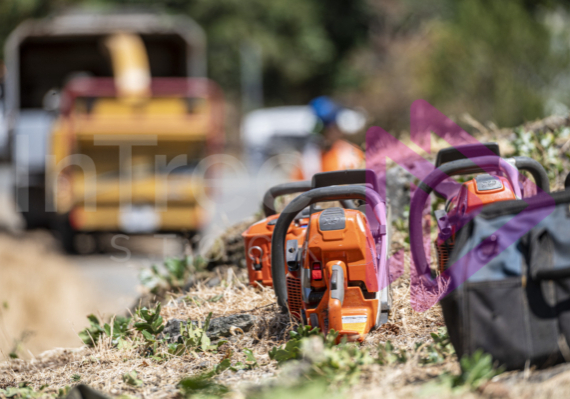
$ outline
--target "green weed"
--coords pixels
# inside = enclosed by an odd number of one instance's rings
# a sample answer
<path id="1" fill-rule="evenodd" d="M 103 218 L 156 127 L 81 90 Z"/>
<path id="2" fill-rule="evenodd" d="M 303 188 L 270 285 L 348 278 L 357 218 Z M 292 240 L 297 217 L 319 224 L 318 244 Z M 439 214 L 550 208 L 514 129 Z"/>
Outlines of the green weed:
<path id="1" fill-rule="evenodd" d="M 112 344 L 122 348 L 125 339 L 131 335 L 130 322 L 131 324 L 131 318 L 127 317 L 117 316 L 114 317 L 111 324 L 106 323 L 102 324 L 100 320 L 95 315 L 91 314 L 88 318 L 90 326 L 81 331 L 78 335 L 86 345 L 93 347 L 104 335 L 112 338 Z"/>
<path id="2" fill-rule="evenodd" d="M 229 357 L 226 357 L 210 371 L 197 376 L 184 378 L 178 384 L 182 398 L 218 398 L 231 391 L 226 386 L 216 383 L 212 378 L 231 367 L 231 361 Z"/>
<path id="3" fill-rule="evenodd" d="M 150 342 L 156 342 L 156 336 L 164 330 L 163 319 L 160 315 L 161 307 L 161 303 L 159 302 L 154 309 L 148 309 L 144 307 L 140 309 L 137 309 L 136 314 L 140 321 L 134 324 L 135 329 L 141 332 L 145 339 Z"/>
<path id="4" fill-rule="evenodd" d="M 381 344 L 378 347 L 378 353 L 377 357 L 376 362 L 381 365 L 387 365 L 395 363 L 404 363 L 408 360 L 408 356 L 406 351 L 402 349 L 397 349 L 392 345 L 391 341 L 387 341 L 385 345 Z"/>
<path id="5" fill-rule="evenodd" d="M 219 384 L 214 381 L 208 375 L 200 375 L 202 376 L 184 378 L 179 382 L 178 386 L 180 390 L 180 393 L 183 398 L 218 398 L 229 392 L 229 389 L 225 385 Z"/>
<path id="6" fill-rule="evenodd" d="M 492 355 L 485 353 L 481 350 L 478 350 L 470 356 L 463 356 L 460 361 L 461 369 L 461 373 L 451 379 L 452 387 L 465 386 L 475 389 L 497 375 L 501 374 L 505 370 L 502 368 L 495 368 L 493 364 Z"/>
<path id="7" fill-rule="evenodd" d="M 455 354 L 455 352 L 446 328 L 440 328 L 438 333 L 430 333 L 433 342 L 426 345 L 418 344 L 415 349 L 419 350 L 422 346 L 422 355 L 419 361 L 423 364 L 436 364 L 444 362 L 447 359 Z"/>
<path id="8" fill-rule="evenodd" d="M 129 385 L 136 387 L 140 387 L 144 384 L 142 380 L 138 378 L 138 375 L 137 371 L 133 370 L 129 372 L 128 372 L 123 375 L 123 381 Z"/>
<path id="9" fill-rule="evenodd" d="M 563 159 L 565 154 L 566 160 L 570 159 L 570 153 L 563 154 L 560 148 L 557 144 L 558 140 L 570 138 L 570 128 L 563 128 L 553 131 L 534 133 L 536 132 L 526 131 L 522 128 L 514 129 L 515 138 L 512 142 L 515 150 L 514 156 L 526 156 L 536 160 L 543 165 L 551 182 L 560 179 L 565 170 Z"/>
<path id="10" fill-rule="evenodd" d="M 102 335 L 105 331 L 99 320 L 95 315 L 92 314 L 87 316 L 90 323 L 90 327 L 88 327 L 83 330 L 78 334 L 79 336 L 85 344 L 92 347 L 97 343 Z"/>
<path id="11" fill-rule="evenodd" d="M 200 351 L 204 352 L 209 351 L 215 351 L 228 342 L 225 340 L 220 340 L 215 343 L 217 344 L 212 344 L 210 339 L 207 335 L 207 333 L 212 315 L 212 313 L 210 312 L 202 327 L 196 325 L 190 321 L 187 322 L 185 326 L 181 325 L 181 331 L 182 343 L 173 343 L 168 345 L 168 351 L 170 354 L 179 356 L 187 352 L 191 352 Z"/>
<path id="12" fill-rule="evenodd" d="M 303 338 L 307 338 L 311 336 L 319 336 L 324 339 L 324 336 L 320 333 L 320 329 L 318 327 L 312 328 L 307 325 L 298 327 L 297 331 L 289 331 L 290 339 L 284 346 L 274 347 L 268 353 L 270 359 L 275 360 L 280 364 L 287 361 L 301 358 L 301 348 L 302 344 L 301 341 Z"/>
<path id="13" fill-rule="evenodd" d="M 139 279 L 142 285 L 148 289 L 152 293 L 158 295 L 164 292 L 177 292 L 181 290 L 190 279 L 191 275 L 199 271 L 205 270 L 206 262 L 201 256 L 193 257 L 189 257 L 182 258 L 169 258 L 164 261 L 162 268 L 155 265 L 148 269 L 143 269 L 139 275 Z"/>
<path id="14" fill-rule="evenodd" d="M 234 365 L 229 367 L 233 371 L 246 370 L 250 370 L 258 366 L 258 362 L 253 353 L 251 350 L 247 348 L 243 350 L 246 356 L 246 361 L 244 362 L 239 361 Z"/>
<path id="15" fill-rule="evenodd" d="M 30 399 L 39 398 L 45 396 L 44 389 L 48 386 L 46 385 L 42 386 L 37 392 L 32 386 L 30 386 L 28 382 L 23 382 L 18 385 L 18 387 L 9 387 L 5 389 L 0 389 L 0 396 L 3 396 L 7 398 L 22 399 Z"/>

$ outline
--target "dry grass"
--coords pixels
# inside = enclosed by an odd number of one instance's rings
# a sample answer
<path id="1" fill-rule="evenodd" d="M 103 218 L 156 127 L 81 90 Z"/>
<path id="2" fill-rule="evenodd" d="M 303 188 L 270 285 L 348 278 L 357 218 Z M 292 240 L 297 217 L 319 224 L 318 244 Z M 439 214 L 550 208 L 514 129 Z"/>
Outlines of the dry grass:
<path id="1" fill-rule="evenodd" d="M 210 370 L 225 357 L 231 355 L 232 362 L 245 361 L 244 348 L 252 349 L 259 364 L 257 368 L 235 372 L 227 370 L 216 377 L 217 381 L 231 387 L 235 398 L 244 398 L 252 385 L 262 385 L 279 380 L 280 369 L 275 361 L 270 360 L 268 352 L 272 347 L 283 343 L 287 333 L 293 327 L 287 315 L 278 314 L 272 288 L 255 289 L 243 284 L 243 275 L 236 276 L 231 268 L 224 272 L 222 284 L 215 287 L 199 284 L 183 296 L 173 296 L 163 308 L 162 313 L 165 319 L 204 320 L 210 312 L 216 317 L 240 313 L 254 314 L 257 319 L 255 327 L 246 333 L 236 332 L 218 352 L 193 352 L 180 356 L 167 356 L 165 360 L 157 360 L 144 355 L 140 346 L 128 346 L 119 350 L 112 345 L 109 338 L 101 339 L 95 348 L 55 349 L 44 353 L 31 360 L 10 360 L 0 364 L 0 389 L 27 381 L 36 388 L 48 384 L 45 394 L 55 394 L 59 388 L 76 384 L 71 376 L 80 375 L 80 381 L 111 396 L 128 395 L 144 398 L 178 398 L 177 383 L 184 377 L 197 375 Z M 498 377 L 478 391 L 472 392 L 467 390 L 456 392 L 437 384 L 437 377 L 443 373 L 457 373 L 460 369 L 453 357 L 440 364 L 422 365 L 415 349 L 417 344 L 430 342 L 430 334 L 444 325 L 439 306 L 422 313 L 413 312 L 409 300 L 409 273 L 407 272 L 393 284 L 393 310 L 388 324 L 370 334 L 363 344 L 374 354 L 378 345 L 389 340 L 398 348 L 407 349 L 410 356 L 407 362 L 382 366 L 375 364 L 362 368 L 359 383 L 349 389 L 339 390 L 341 397 L 370 398 L 381 396 L 385 398 L 432 397 L 502 398 L 513 397 L 528 398 L 561 396 L 557 394 L 570 392 L 570 370 L 542 382 L 532 382 L 532 373 L 523 373 L 524 377 L 508 374 Z M 123 375 L 134 370 L 143 383 L 141 387 L 134 387 L 123 381 Z"/>
<path id="2" fill-rule="evenodd" d="M 72 376 L 79 373 L 82 382 L 111 395 L 127 394 L 152 398 L 173 397 L 177 391 L 175 387 L 182 377 L 199 374 L 210 369 L 219 362 L 231 351 L 233 361 L 244 361 L 243 348 L 250 348 L 254 353 L 261 367 L 237 373 L 227 370 L 217 377 L 220 382 L 235 387 L 246 381 L 250 384 L 257 384 L 277 373 L 276 362 L 269 360 L 268 351 L 274 346 L 281 343 L 292 326 L 288 317 L 277 312 L 272 288 L 255 289 L 244 285 L 230 268 L 221 286 L 208 288 L 202 283 L 183 296 L 171 299 L 163 308 L 162 314 L 166 321 L 172 318 L 198 320 L 204 320 L 210 312 L 216 317 L 239 313 L 254 314 L 257 318 L 256 327 L 245 334 L 237 333 L 221 349 L 220 353 L 192 353 L 177 357 L 173 356 L 164 362 L 141 356 L 140 349 L 136 347 L 118 350 L 111 345 L 108 338 L 101 340 L 95 348 L 59 349 L 46 352 L 29 361 L 23 360 L 10 360 L 0 365 L 0 387 L 13 386 L 25 380 L 37 388 L 48 383 L 47 393 L 55 393 L 60 388 L 73 384 Z M 409 287 L 405 278 L 401 278 L 394 287 L 394 309 L 390 322 L 379 330 L 370 334 L 363 345 L 372 348 L 390 339 L 397 347 L 410 348 L 417 342 L 427 341 L 430 332 L 435 332 L 444 323 L 437 307 L 423 314 L 416 313 L 409 307 Z M 144 383 L 141 388 L 132 387 L 121 380 L 124 374 L 135 369 Z M 379 375 L 385 374 L 385 368 L 371 368 L 364 371 L 363 387 L 367 386 L 366 381 L 373 385 Z M 221 294 L 222 298 L 216 302 L 207 301 Z M 406 371 L 397 371 L 395 376 L 402 372 L 417 374 L 413 369 Z M 184 300 L 184 298 L 194 298 L 199 300 Z"/>
<path id="3" fill-rule="evenodd" d="M 230 275 L 221 287 L 207 288 L 202 284 L 186 294 L 188 298 L 199 298 L 204 300 L 198 307 L 195 301 L 185 301 L 183 296 L 172 300 L 163 308 L 161 313 L 166 320 L 174 318 L 198 320 L 204 320 L 210 312 L 216 317 L 243 312 L 255 315 L 258 320 L 254 329 L 246 334 L 237 334 L 231 337 L 221 353 L 192 353 L 177 357 L 173 356 L 165 361 L 158 361 L 141 356 L 140 347 L 121 350 L 114 349 L 108 339 L 101 340 L 95 348 L 59 349 L 46 352 L 29 361 L 21 360 L 11 360 L 0 365 L 0 389 L 4 386 L 12 386 L 25 381 L 31 382 L 36 389 L 45 384 L 51 385 L 46 393 L 55 393 L 58 389 L 72 384 L 72 375 L 77 374 L 81 375 L 81 382 L 113 395 L 120 394 L 136 394 L 145 397 L 172 397 L 176 391 L 175 385 L 185 376 L 198 374 L 210 369 L 224 357 L 228 350 L 234 352 L 234 360 L 240 360 L 242 348 L 252 348 L 259 362 L 266 365 L 259 369 L 248 373 L 247 379 L 257 380 L 264 374 L 274 375 L 275 364 L 269 362 L 267 354 L 269 348 L 275 344 L 274 337 L 283 335 L 290 325 L 286 316 L 276 314 L 273 308 L 275 298 L 271 289 L 254 289 L 244 286 L 230 271 Z M 143 389 L 136 389 L 123 382 L 122 375 L 135 369 L 144 383 Z M 227 371 L 222 378 L 229 383 L 243 379 L 243 375 L 238 378 Z M 224 296 L 217 302 L 206 302 L 220 294 Z"/>

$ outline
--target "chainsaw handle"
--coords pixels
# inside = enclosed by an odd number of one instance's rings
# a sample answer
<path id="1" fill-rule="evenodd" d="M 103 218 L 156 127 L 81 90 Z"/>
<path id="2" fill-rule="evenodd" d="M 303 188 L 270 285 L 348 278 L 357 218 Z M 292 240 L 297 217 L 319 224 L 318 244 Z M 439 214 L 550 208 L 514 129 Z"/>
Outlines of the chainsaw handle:
<path id="1" fill-rule="evenodd" d="M 273 233 L 271 246 L 271 270 L 274 290 L 277 297 L 278 303 L 283 311 L 287 311 L 287 288 L 285 278 L 286 273 L 285 268 L 285 244 L 287 231 L 297 214 L 308 206 L 318 202 L 333 201 L 353 199 L 357 199 L 365 201 L 373 210 L 376 218 L 381 224 L 386 222 L 384 218 L 379 213 L 379 207 L 383 206 L 384 202 L 378 193 L 366 187 L 358 185 L 347 185 L 343 186 L 336 186 L 316 188 L 301 194 L 290 202 L 281 213 L 276 223 Z"/>
<path id="2" fill-rule="evenodd" d="M 536 185 L 542 190 L 546 192 L 550 192 L 549 180 L 547 173 L 542 165 L 537 161 L 531 158 L 523 156 L 516 156 L 511 159 L 514 159 L 517 169 L 527 171 L 532 175 Z"/>
<path id="3" fill-rule="evenodd" d="M 298 181 L 294 182 L 285 183 L 272 187 L 265 193 L 262 204 L 263 210 L 265 217 L 268 217 L 277 214 L 275 205 L 275 201 L 277 197 L 285 195 L 309 191 L 312 187 L 311 181 Z"/>
<path id="4" fill-rule="evenodd" d="M 314 181 L 300 181 L 285 183 L 272 187 L 265 193 L 262 204 L 263 212 L 266 218 L 273 215 L 277 214 L 275 203 L 276 198 L 285 195 L 299 193 L 308 191 L 313 188 Z M 342 200 L 341 203 L 345 209 L 358 209 L 350 200 Z"/>
<path id="5" fill-rule="evenodd" d="M 369 184 L 375 192 L 379 192 L 378 181 L 376 174 L 372 169 L 350 169 L 348 170 L 344 170 L 316 173 L 312 178 L 312 187 L 315 188 L 326 187 L 336 185 L 363 184 Z"/>
<path id="6" fill-rule="evenodd" d="M 520 191 L 518 184 L 518 179 L 511 175 L 512 166 L 505 160 L 497 156 L 483 156 L 453 161 L 443 164 L 431 172 L 419 185 L 410 203 L 409 224 L 409 235 L 412 258 L 420 274 L 430 275 L 429 266 L 423 244 L 422 216 L 424 205 L 432 191 L 442 182 L 452 176 L 479 173 L 486 173 L 490 171 L 501 171 L 507 174 L 516 191 Z M 549 192 L 548 178 L 545 171 L 539 163 L 527 157 L 514 157 L 516 167 L 530 172 L 535 179 L 537 186 L 544 191 Z M 517 197 L 523 197 L 517 193 Z"/>

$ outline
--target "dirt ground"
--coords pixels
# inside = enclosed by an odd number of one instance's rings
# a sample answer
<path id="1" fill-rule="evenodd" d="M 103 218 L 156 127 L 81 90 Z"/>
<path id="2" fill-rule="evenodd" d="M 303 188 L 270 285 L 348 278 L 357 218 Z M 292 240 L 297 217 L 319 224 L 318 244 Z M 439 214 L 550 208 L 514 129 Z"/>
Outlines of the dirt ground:
<path id="1" fill-rule="evenodd" d="M 227 369 L 214 378 L 216 382 L 228 386 L 232 391 L 230 398 L 247 398 L 253 387 L 272 385 L 291 374 L 291 370 L 279 365 L 267 355 L 271 348 L 285 342 L 284 338 L 293 326 L 287 316 L 277 313 L 272 289 L 255 289 L 245 285 L 233 272 L 222 276 L 222 283 L 214 287 L 199 284 L 183 296 L 174 296 L 163 308 L 161 313 L 166 321 L 175 318 L 179 319 L 204 320 L 210 312 L 215 317 L 243 313 L 256 316 L 255 326 L 249 332 L 237 331 L 218 352 L 193 352 L 160 360 L 148 356 L 137 347 L 128 345 L 121 349 L 116 348 L 109 339 L 103 339 L 93 348 L 77 345 L 73 348 L 48 350 L 31 360 L 13 359 L 0 364 L 0 389 L 26 382 L 36 389 L 47 386 L 42 392 L 48 397 L 57 394 L 58 390 L 82 382 L 112 397 L 123 395 L 142 398 L 179 398 L 178 383 L 183 377 L 201 375 L 230 355 L 232 362 L 245 361 L 244 349 L 251 349 L 259 365 L 251 370 L 234 371 Z M 501 374 L 476 390 L 465 389 L 453 390 L 441 384 L 439 378 L 445 374 L 458 374 L 459 366 L 454 356 L 441 363 L 429 365 L 422 364 L 418 356 L 413 355 L 405 362 L 385 365 L 373 364 L 362 367 L 356 384 L 327 391 L 332 397 L 365 399 L 378 397 L 389 398 L 449 398 L 453 397 L 476 398 L 541 398 L 566 397 L 570 394 L 570 367 L 563 365 L 541 372 L 531 370 Z M 430 342 L 430 333 L 438 332 L 444 324 L 439 306 L 422 313 L 413 312 L 409 304 L 409 285 L 405 274 L 395 283 L 393 311 L 388 324 L 368 335 L 361 347 L 370 349 L 371 353 L 381 344 L 391 341 L 395 347 L 413 352 L 413 348 Z M 125 380 L 125 374 L 135 372 L 140 383 L 137 387 Z M 326 392 L 315 388 L 317 397 Z M 312 391 L 306 390 L 302 395 L 309 395 Z"/>
<path id="2" fill-rule="evenodd" d="M 223 359 L 227 352 L 188 354 L 161 362 L 142 356 L 136 348 L 118 350 L 104 339 L 96 348 L 79 347 L 72 349 L 55 349 L 39 355 L 34 361 L 12 360 L 0 365 L 0 386 L 13 385 L 26 381 L 38 387 L 49 383 L 49 390 L 54 392 L 72 383 L 72 375 L 81 375 L 81 382 L 110 395 L 128 394 L 143 397 L 174 397 L 176 393 L 175 387 L 182 377 L 198 374 L 216 365 Z M 174 318 L 185 320 L 204 320 L 210 312 L 216 317 L 239 313 L 253 314 L 257 319 L 255 327 L 246 333 L 239 333 L 229 338 L 229 349 L 233 354 L 233 361 L 243 360 L 242 349 L 247 348 L 252 350 L 260 366 L 254 369 L 237 373 L 227 370 L 217 378 L 218 382 L 237 388 L 244 384 L 257 384 L 278 374 L 277 362 L 269 360 L 268 351 L 277 344 L 283 343 L 288 331 L 294 328 L 288 317 L 277 312 L 272 288 L 256 289 L 245 285 L 231 270 L 228 275 L 224 275 L 221 285 L 210 288 L 202 284 L 189 291 L 183 298 L 195 298 L 190 301 L 174 298 L 165 305 L 161 314 L 168 320 Z M 414 312 L 409 305 L 408 285 L 403 277 L 394 290 L 394 305 L 390 322 L 382 328 L 369 334 L 363 346 L 372 348 L 390 339 L 399 348 L 411 348 L 418 342 L 427 341 L 431 332 L 437 332 L 444 324 L 439 308 L 434 308 L 422 314 Z M 123 374 L 136 369 L 144 385 L 139 388 L 133 387 L 123 381 Z M 364 381 L 375 380 L 379 370 L 366 369 Z M 438 371 L 456 368 L 456 364 L 451 363 L 439 366 Z M 364 395 L 364 391 L 356 390 L 357 397 Z M 214 298 L 222 298 L 216 301 L 210 301 Z"/>
<path id="3" fill-rule="evenodd" d="M 49 234 L 38 233 L 23 237 L 11 236 L 7 234 L 0 234 L 0 356 L 6 357 L 16 349 L 23 356 L 29 357 L 55 347 L 76 347 L 82 345 L 81 341 L 76 334 L 88 324 L 85 316 L 95 309 L 91 288 L 88 282 L 80 277 L 75 267 L 53 249 L 55 243 Z"/>

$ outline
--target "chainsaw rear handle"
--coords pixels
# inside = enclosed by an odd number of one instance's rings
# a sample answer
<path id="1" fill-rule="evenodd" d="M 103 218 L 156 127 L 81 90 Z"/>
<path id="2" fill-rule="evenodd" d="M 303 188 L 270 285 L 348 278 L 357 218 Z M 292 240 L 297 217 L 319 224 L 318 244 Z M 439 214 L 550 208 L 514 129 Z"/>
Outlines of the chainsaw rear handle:
<path id="1" fill-rule="evenodd" d="M 297 193 L 309 191 L 312 187 L 311 181 L 298 181 L 296 182 L 291 182 L 282 184 L 272 187 L 265 193 L 262 204 L 263 210 L 265 217 L 268 217 L 277 214 L 275 204 L 275 199 L 280 196 Z"/>
<path id="2" fill-rule="evenodd" d="M 477 173 L 486 173 L 490 171 L 502 171 L 509 174 L 508 169 L 509 165 L 504 164 L 508 161 L 496 156 L 484 156 L 467 159 L 462 159 L 443 164 L 431 172 L 419 185 L 410 203 L 409 224 L 409 232 L 410 246 L 414 263 L 418 269 L 423 274 L 429 274 L 429 263 L 425 254 L 423 243 L 422 216 L 424 205 L 432 191 L 442 182 L 451 176 L 472 174 Z M 518 169 L 529 171 L 533 176 L 538 187 L 544 191 L 549 193 L 549 185 L 548 178 L 544 169 L 538 162 L 526 157 L 514 157 L 515 165 Z M 510 176 L 511 183 L 516 184 L 518 181 L 513 182 L 514 178 Z"/>
<path id="3" fill-rule="evenodd" d="M 271 270 L 274 290 L 277 297 L 278 303 L 283 311 L 287 311 L 287 288 L 285 278 L 285 244 L 287 231 L 291 223 L 297 215 L 300 212 L 308 206 L 319 202 L 355 199 L 366 201 L 370 205 L 374 212 L 376 218 L 381 224 L 383 219 L 379 214 L 378 207 L 385 204 L 378 193 L 363 186 L 357 185 L 346 185 L 344 186 L 336 186 L 316 188 L 301 194 L 290 202 L 281 213 L 276 223 L 272 238 L 271 263 L 272 267 Z"/>

